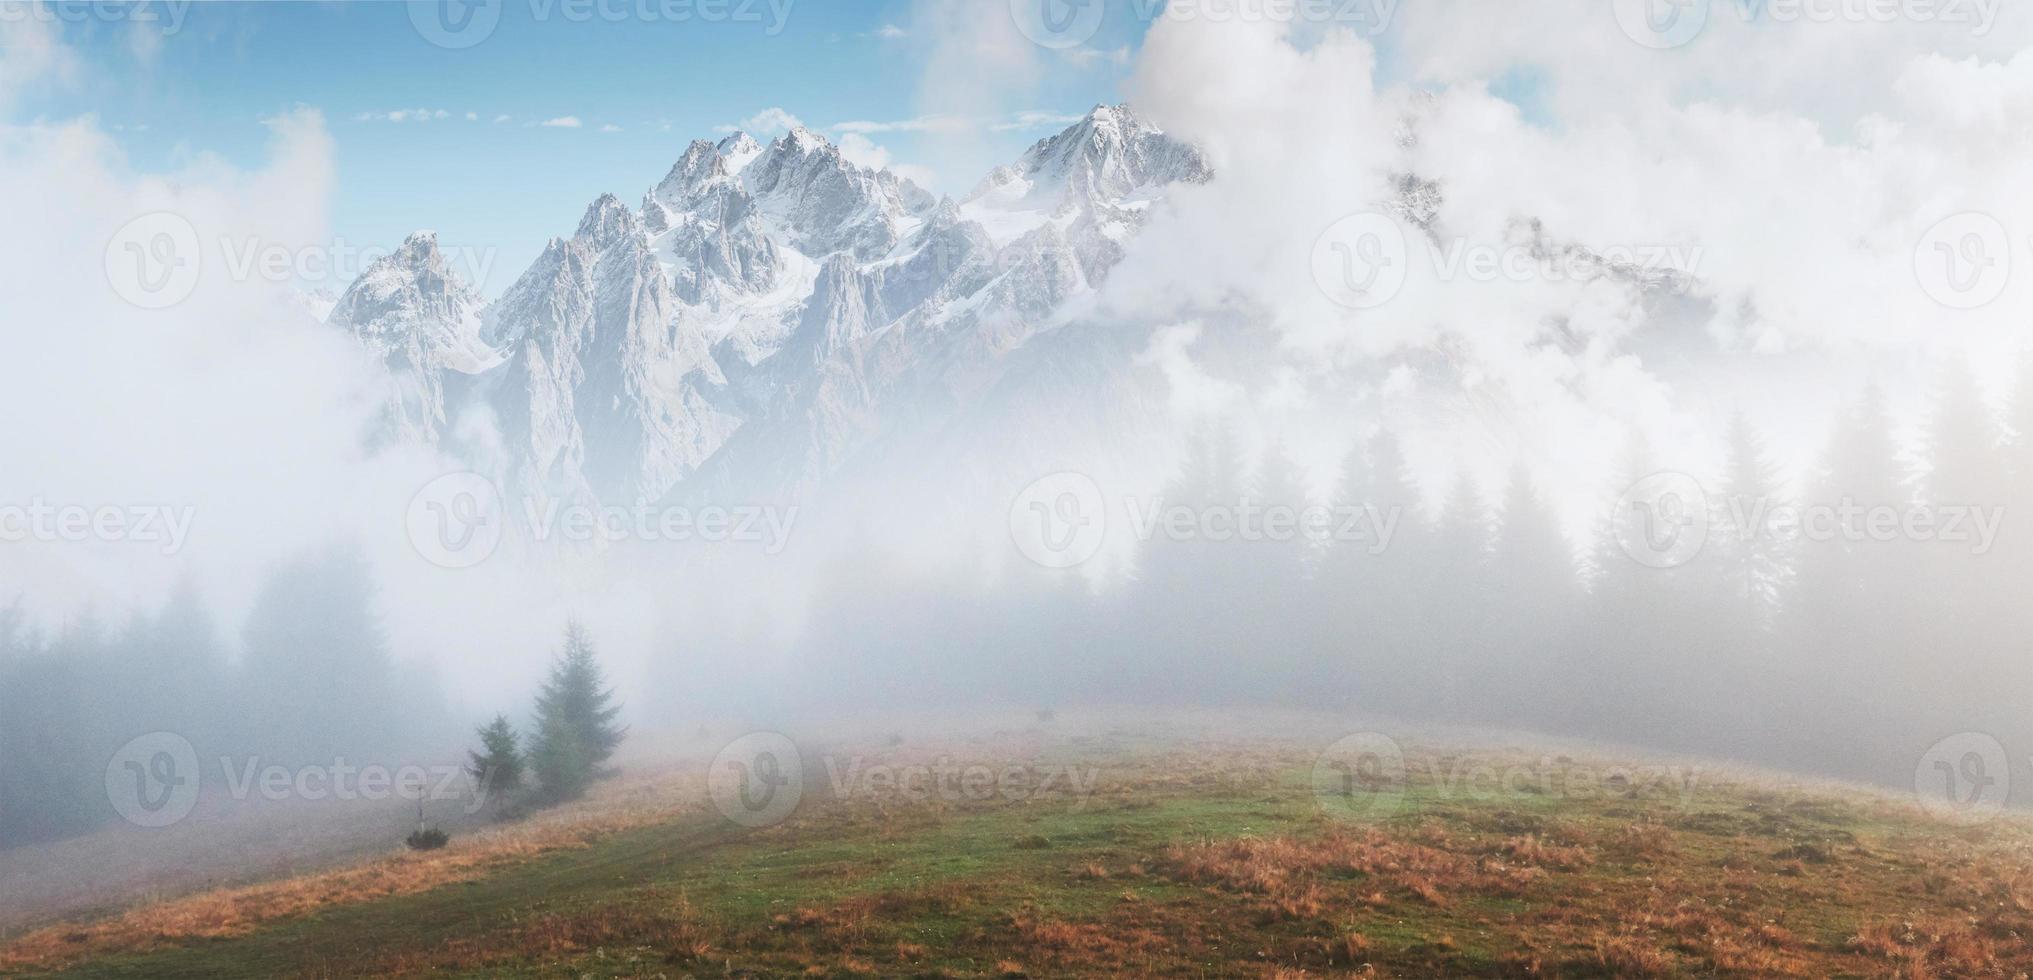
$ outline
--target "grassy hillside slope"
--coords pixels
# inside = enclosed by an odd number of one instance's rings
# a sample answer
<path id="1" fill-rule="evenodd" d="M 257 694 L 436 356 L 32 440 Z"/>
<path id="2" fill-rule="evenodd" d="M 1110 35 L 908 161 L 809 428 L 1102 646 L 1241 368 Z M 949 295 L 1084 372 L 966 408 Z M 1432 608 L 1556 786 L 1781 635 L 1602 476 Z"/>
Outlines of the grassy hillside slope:
<path id="1" fill-rule="evenodd" d="M 0 949 L 0 971 L 85 977 L 356 976 L 1350 976 L 2016 976 L 2033 967 L 2033 834 L 2018 819 L 1952 820 L 1890 796 L 1672 763 L 1608 760 L 1537 747 L 1407 740 L 1404 778 L 1321 779 L 1321 742 L 1298 737 L 1218 738 L 1035 726 L 998 735 L 805 752 L 805 799 L 792 818 L 771 828 L 740 828 L 702 801 L 694 778 L 682 803 L 646 805 L 640 780 L 575 815 L 463 838 L 437 857 L 394 856 L 356 868 L 225 895 L 196 896 L 105 920 L 41 930 Z"/>

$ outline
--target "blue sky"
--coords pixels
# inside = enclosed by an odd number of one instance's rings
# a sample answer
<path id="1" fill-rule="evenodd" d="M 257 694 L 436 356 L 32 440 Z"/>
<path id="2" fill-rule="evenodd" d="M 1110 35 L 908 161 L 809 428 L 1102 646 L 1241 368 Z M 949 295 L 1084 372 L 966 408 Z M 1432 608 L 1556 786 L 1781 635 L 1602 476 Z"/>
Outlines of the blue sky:
<path id="1" fill-rule="evenodd" d="M 181 11 L 155 4 L 156 27 L 98 18 L 84 8 L 64 10 L 63 39 L 83 55 L 83 69 L 64 86 L 30 94 L 14 115 L 55 120 L 91 113 L 122 143 L 137 170 L 168 170 L 202 152 L 253 168 L 263 161 L 270 134 L 260 120 L 301 105 L 321 110 L 336 144 L 337 188 L 331 209 L 334 235 L 352 245 L 387 245 L 415 228 L 436 228 L 446 243 L 499 249 L 486 288 L 496 293 L 535 256 L 549 236 L 569 233 L 590 200 L 610 190 L 633 204 L 691 141 L 778 106 L 836 141 L 851 131 L 932 177 L 935 191 L 962 194 L 989 165 L 1010 159 L 1097 102 L 1116 101 L 1142 28 L 1132 8 L 1120 4 L 1090 42 L 1073 52 L 1046 52 L 1018 91 L 1003 92 L 963 130 L 939 134 L 893 125 L 939 112 L 943 94 L 926 70 L 940 25 L 909 0 L 792 0 L 780 23 L 768 0 L 730 0 L 729 19 L 677 21 L 669 13 L 709 9 L 684 0 L 500 0 L 498 24 L 475 45 L 451 50 L 428 41 L 405 3 L 200 3 Z"/>

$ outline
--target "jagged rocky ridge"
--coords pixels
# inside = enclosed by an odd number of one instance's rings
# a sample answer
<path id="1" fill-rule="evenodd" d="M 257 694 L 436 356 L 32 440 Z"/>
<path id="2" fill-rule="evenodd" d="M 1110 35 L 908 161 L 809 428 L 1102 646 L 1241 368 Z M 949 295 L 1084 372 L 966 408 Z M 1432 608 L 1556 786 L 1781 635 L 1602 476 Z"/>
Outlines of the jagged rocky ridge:
<path id="1" fill-rule="evenodd" d="M 1052 327 L 1068 299 L 1098 285 L 1167 187 L 1210 177 L 1200 153 L 1137 119 L 1126 106 L 1104 106 L 992 173 L 964 200 L 939 199 L 894 173 L 856 166 L 820 135 L 799 128 L 763 146 L 744 134 L 692 143 L 634 210 L 610 194 L 592 202 L 572 237 L 555 239 L 499 299 L 487 305 L 449 269 L 433 235 L 421 232 L 368 270 L 341 298 L 329 317 L 385 361 L 395 379 L 388 434 L 452 448 L 522 492 L 614 502 L 661 498 L 686 481 L 774 492 L 824 479 L 902 418 L 965 413 L 989 397 L 1012 354 Z M 500 444 L 468 444 L 457 422 L 468 411 L 491 412 Z"/>

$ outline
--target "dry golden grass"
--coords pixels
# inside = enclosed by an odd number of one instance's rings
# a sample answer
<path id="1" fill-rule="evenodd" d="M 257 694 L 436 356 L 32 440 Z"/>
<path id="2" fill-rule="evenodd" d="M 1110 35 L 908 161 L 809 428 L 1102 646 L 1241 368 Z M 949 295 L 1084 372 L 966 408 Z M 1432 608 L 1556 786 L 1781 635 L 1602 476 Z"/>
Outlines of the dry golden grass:
<path id="1" fill-rule="evenodd" d="M 520 971 L 544 975 L 1083 976 L 1815 976 L 2014 977 L 2033 969 L 2033 838 L 2008 820 L 1988 827 L 1927 819 L 1896 799 L 1749 774 L 1705 772 L 1699 802 L 1631 789 L 1571 802 L 1536 796 L 1415 796 L 1398 817 L 1351 825 L 1320 815 L 1289 774 L 1307 772 L 1315 742 L 1174 740 L 1148 746 L 1127 738 L 1081 749 L 1108 769 L 1091 799 L 1052 798 L 1044 805 L 994 800 L 813 799 L 788 823 L 661 864 L 626 887 L 609 884 L 614 850 L 560 859 L 599 868 L 599 878 L 560 902 L 552 892 L 488 906 L 490 919 L 453 937 L 421 932 L 318 968 L 332 975 L 396 976 Z M 429 889 L 686 812 L 697 795 L 657 785 L 663 774 L 601 788 L 601 798 L 423 856 L 394 855 L 332 873 L 136 910 L 75 944 L 87 950 L 148 949 L 193 937 L 230 936 L 320 907 Z M 968 744 L 907 741 L 867 750 L 867 762 L 896 765 L 953 754 L 975 762 L 1070 751 L 1066 742 L 1000 735 Z M 1539 750 L 1492 748 L 1493 764 L 1556 757 Z M 70 955 L 45 932 L 44 966 Z"/>
<path id="2" fill-rule="evenodd" d="M 516 823 L 457 838 L 444 849 L 425 853 L 397 851 L 334 870 L 145 904 L 96 922 L 57 925 L 30 932 L 0 947 L 0 972 L 53 969 L 100 955 L 140 952 L 247 934 L 262 926 L 341 906 L 413 894 L 482 877 L 497 870 L 565 849 L 583 848 L 616 832 L 661 823 L 698 807 L 703 793 L 687 770 L 672 767 L 602 784 L 588 798 Z"/>
<path id="3" fill-rule="evenodd" d="M 1298 919 L 1318 917 L 1328 905 L 1319 883 L 1324 876 L 1351 877 L 1409 894 L 1430 907 L 1446 907 L 1456 895 L 1519 896 L 1547 875 L 1533 858 L 1556 856 L 1566 865 L 1581 866 L 1589 859 L 1579 848 L 1549 848 L 1542 844 L 1515 845 L 1525 855 L 1506 861 L 1493 856 L 1458 853 L 1434 845 L 1452 843 L 1429 831 L 1410 841 L 1375 828 L 1348 830 L 1336 828 L 1316 837 L 1243 838 L 1170 847 L 1158 865 L 1161 872 L 1177 881 L 1210 885 L 1227 892 L 1258 896 L 1279 918 Z"/>

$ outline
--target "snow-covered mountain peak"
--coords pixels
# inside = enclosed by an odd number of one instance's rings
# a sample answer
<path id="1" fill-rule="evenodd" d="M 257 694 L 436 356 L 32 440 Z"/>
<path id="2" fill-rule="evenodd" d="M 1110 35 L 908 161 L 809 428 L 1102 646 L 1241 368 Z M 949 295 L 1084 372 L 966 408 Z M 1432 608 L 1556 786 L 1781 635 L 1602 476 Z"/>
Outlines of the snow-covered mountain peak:
<path id="1" fill-rule="evenodd" d="M 498 365 L 502 356 L 481 339 L 482 301 L 478 293 L 450 268 L 432 231 L 420 231 L 409 235 L 397 249 L 373 262 L 333 305 L 327 322 L 351 332 L 369 352 L 383 359 L 394 384 L 386 414 L 391 429 L 410 438 L 435 442 L 446 422 L 443 378 L 447 371 L 473 375 Z"/>
<path id="2" fill-rule="evenodd" d="M 1199 151 L 1141 120 L 1128 105 L 1098 105 L 1081 120 L 1059 134 L 1038 141 L 1016 162 L 992 172 L 968 197 L 966 202 L 1001 211 L 1039 211 L 1062 215 L 1076 209 L 1129 202 L 1144 193 L 1176 182 L 1204 182 L 1212 173 Z"/>
<path id="3" fill-rule="evenodd" d="M 811 153 L 831 151 L 837 154 L 837 148 L 823 136 L 802 126 L 795 126 L 776 141 L 801 153 Z"/>
<path id="4" fill-rule="evenodd" d="M 716 146 L 716 150 L 724 160 L 726 172 L 737 175 L 762 152 L 762 146 L 746 132 L 737 131 L 722 139 Z"/>
<path id="5" fill-rule="evenodd" d="M 1099 106 L 1065 132 L 1036 144 L 962 203 L 939 197 L 888 170 L 860 166 L 817 132 L 798 127 L 763 144 L 744 133 L 691 142 L 634 211 L 610 193 L 590 203 L 571 238 L 556 238 L 483 315 L 477 296 L 447 271 L 434 236 L 421 232 L 354 284 L 330 317 L 384 357 L 402 391 L 391 411 L 398 431 L 444 445 L 458 440 L 450 417 L 465 407 L 486 408 L 500 438 L 453 449 L 481 454 L 473 463 L 526 490 L 610 500 L 657 498 L 697 476 L 700 488 L 753 478 L 792 483 L 824 477 L 887 426 L 905 419 L 931 420 L 990 396 L 1013 354 L 1066 320 L 1069 301 L 1101 283 L 1167 184 L 1208 177 L 1201 157 L 1119 106 Z"/>
<path id="6" fill-rule="evenodd" d="M 860 262 L 882 258 L 922 220 L 922 215 L 936 205 L 935 196 L 890 171 L 864 168 L 844 158 L 836 146 L 801 126 L 774 140 L 740 175 L 740 180 L 772 228 L 799 251 L 816 260 L 841 251 L 849 252 Z"/>
<path id="7" fill-rule="evenodd" d="M 434 231 L 420 231 L 410 234 L 397 249 L 373 262 L 339 299 L 331 311 L 330 321 L 353 332 L 378 353 L 384 353 L 419 331 L 433 331 L 477 313 L 481 303 L 477 293 L 448 266 Z"/>
<path id="8" fill-rule="evenodd" d="M 573 237 L 599 249 L 604 249 L 620 241 L 639 236 L 641 232 L 635 216 L 614 194 L 603 194 L 590 205 Z"/>
<path id="9" fill-rule="evenodd" d="M 438 237 L 435 230 L 423 229 L 410 233 L 398 248 L 395 254 L 400 255 L 406 254 L 422 259 L 429 253 L 436 253 L 438 249 Z"/>
<path id="10" fill-rule="evenodd" d="M 691 198 L 706 184 L 727 177 L 729 173 L 723 152 L 714 144 L 704 140 L 694 140 L 654 190 L 655 197 L 660 201 L 675 204 Z"/>

